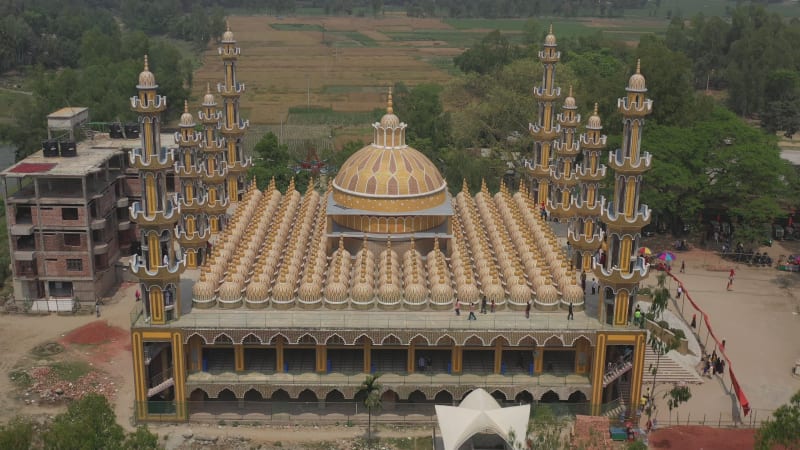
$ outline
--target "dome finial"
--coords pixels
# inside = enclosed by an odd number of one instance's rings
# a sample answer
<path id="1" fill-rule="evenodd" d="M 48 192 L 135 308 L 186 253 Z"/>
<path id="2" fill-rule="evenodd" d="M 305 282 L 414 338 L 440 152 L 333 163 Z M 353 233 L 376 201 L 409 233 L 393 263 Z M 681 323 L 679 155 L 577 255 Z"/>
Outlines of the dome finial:
<path id="1" fill-rule="evenodd" d="M 207 89 L 206 94 L 211 94 L 210 83 L 211 82 L 207 82 Z"/>
<path id="2" fill-rule="evenodd" d="M 149 71 L 149 67 L 148 56 L 146 53 L 144 56 L 144 71 Z"/>
<path id="3" fill-rule="evenodd" d="M 569 95 L 567 96 L 572 97 L 573 97 L 573 87 L 570 83 L 569 90 Z"/>
<path id="4" fill-rule="evenodd" d="M 553 26 L 552 21 L 549 26 L 549 30 L 548 32 L 549 34 L 553 34 Z"/>
<path id="5" fill-rule="evenodd" d="M 641 64 L 641 60 L 639 59 L 641 58 L 637 59 L 636 73 L 639 74 L 641 74 L 641 69 L 640 71 Z"/>
<path id="6" fill-rule="evenodd" d="M 594 109 L 593 113 L 594 115 L 598 115 L 598 104 L 596 101 L 594 104 Z"/>
<path id="7" fill-rule="evenodd" d="M 393 114 L 393 101 L 392 92 L 392 88 L 390 85 L 388 93 L 387 106 L 387 114 Z"/>
<path id="8" fill-rule="evenodd" d="M 189 112 L 188 107 L 188 100 L 184 100 L 184 113 L 188 113 Z"/>
<path id="9" fill-rule="evenodd" d="M 226 19 L 226 31 L 231 31 L 230 26 L 229 20 Z"/>

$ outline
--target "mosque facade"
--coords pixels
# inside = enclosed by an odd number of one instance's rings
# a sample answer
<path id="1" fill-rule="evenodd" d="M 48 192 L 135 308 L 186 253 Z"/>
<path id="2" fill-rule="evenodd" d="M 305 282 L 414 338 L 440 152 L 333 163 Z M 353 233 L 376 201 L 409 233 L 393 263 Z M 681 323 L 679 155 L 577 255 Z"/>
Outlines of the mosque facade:
<path id="1" fill-rule="evenodd" d="M 605 138 L 596 109 L 587 122 L 585 134 L 578 134 L 580 119 L 571 89 L 559 115 L 554 114 L 560 91 L 555 85 L 556 39 L 551 30 L 540 58 L 545 66 L 543 85 L 534 91 L 540 107 L 538 122 L 530 127 L 536 141 L 529 177 L 517 190 L 504 184 L 492 195 L 484 184 L 478 192 L 452 189 L 429 159 L 406 143 L 407 126 L 394 112 L 390 90 L 385 115 L 373 125 L 373 141 L 347 159 L 324 192 L 312 188 L 299 193 L 292 184 L 282 193 L 272 182 L 263 192 L 248 184 L 239 169 L 249 165 L 238 144 L 247 123 L 238 117 L 238 92 L 232 55 L 240 54 L 230 29 L 223 38 L 224 85 L 219 88 L 226 102 L 220 113 L 210 92 L 204 97 L 199 119 L 204 131 L 195 134 L 192 114 L 184 113 L 178 138 L 182 201 L 156 228 L 142 218 L 143 240 L 159 253 L 142 257 L 159 268 L 165 254 L 164 276 L 139 273 L 142 288 L 154 292 L 169 291 L 174 305 L 168 314 L 163 296 L 151 293 L 131 319 L 137 420 L 189 420 L 196 415 L 227 408 L 243 413 L 264 411 L 276 403 L 311 402 L 323 407 L 328 402 L 357 399 L 360 384 L 368 374 L 381 373 L 383 405 L 454 403 L 479 386 L 501 401 L 580 403 L 596 414 L 612 399 L 639 399 L 644 363 L 645 331 L 631 326 L 622 311 L 627 311 L 647 267 L 625 265 L 625 253 L 635 251 L 639 230 L 649 219 L 649 211 L 637 203 L 642 171 L 649 167 L 650 157 L 639 153 L 643 117 L 651 107 L 638 67 L 620 104 L 626 123 L 623 149 L 613 152 L 609 164 L 618 173 L 613 202 L 603 200 L 598 187 L 607 169 L 601 163 Z M 570 251 L 555 234 L 541 204 L 569 226 Z M 579 276 L 592 270 L 602 283 L 600 296 L 587 297 Z M 148 124 L 157 123 L 157 108 L 136 107 L 142 119 L 143 148 L 147 149 Z M 146 66 L 140 77 L 140 97 L 155 96 L 156 82 Z M 178 279 L 186 266 L 198 266 L 191 292 L 180 292 Z M 188 245 L 189 230 L 212 244 Z M 218 206 L 187 209 L 193 203 Z"/>

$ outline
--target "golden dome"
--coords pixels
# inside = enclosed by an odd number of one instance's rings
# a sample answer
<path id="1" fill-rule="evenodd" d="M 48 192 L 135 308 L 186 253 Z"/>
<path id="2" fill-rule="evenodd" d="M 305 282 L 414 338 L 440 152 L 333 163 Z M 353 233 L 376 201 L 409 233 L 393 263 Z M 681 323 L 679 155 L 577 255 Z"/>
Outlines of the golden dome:
<path id="1" fill-rule="evenodd" d="M 446 182 L 434 164 L 422 153 L 404 144 L 405 124 L 400 122 L 393 112 L 390 91 L 387 113 L 380 122 L 373 125 L 376 131 L 376 141 L 353 154 L 341 167 L 333 182 L 334 200 L 340 205 L 355 209 L 404 212 L 422 210 L 437 206 L 446 201 Z"/>
<path id="2" fill-rule="evenodd" d="M 644 76 L 640 73 L 640 60 L 637 61 L 636 73 L 632 75 L 629 79 L 628 85 L 626 90 L 636 92 L 647 92 L 646 85 Z"/>
<path id="3" fill-rule="evenodd" d="M 192 114 L 188 111 L 188 101 L 184 101 L 184 111 L 180 118 L 180 127 L 194 127 L 195 125 Z"/>
<path id="4" fill-rule="evenodd" d="M 554 34 L 553 33 L 553 27 L 551 23 L 549 29 L 547 36 L 546 34 L 544 45 L 547 46 L 556 46 L 557 44 L 556 38 Z"/>
<path id="5" fill-rule="evenodd" d="M 230 29 L 230 28 L 229 24 L 226 24 L 226 31 L 223 33 L 221 42 L 231 42 L 229 43 L 235 42 L 234 34 L 233 33 Z"/>
<path id="6" fill-rule="evenodd" d="M 144 67 L 143 71 L 139 74 L 138 83 L 138 88 L 153 88 L 157 87 L 154 75 L 149 69 L 148 56 L 144 54 Z"/>
<path id="7" fill-rule="evenodd" d="M 207 90 L 202 102 L 203 106 L 214 106 L 217 104 L 215 100 L 214 96 L 211 92 L 210 87 L 210 83 L 207 83 Z"/>
<path id="8" fill-rule="evenodd" d="M 601 120 L 598 114 L 598 105 L 596 102 L 594 105 L 594 110 L 591 116 L 588 118 L 586 126 L 587 129 L 595 129 L 597 130 L 602 129 L 602 125 Z"/>

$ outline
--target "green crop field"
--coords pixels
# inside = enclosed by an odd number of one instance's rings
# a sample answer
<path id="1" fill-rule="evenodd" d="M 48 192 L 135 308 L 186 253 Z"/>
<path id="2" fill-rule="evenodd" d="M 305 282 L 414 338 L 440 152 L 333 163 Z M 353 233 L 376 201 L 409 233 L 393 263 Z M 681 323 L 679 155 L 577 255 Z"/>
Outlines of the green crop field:
<path id="1" fill-rule="evenodd" d="M 312 31 L 321 32 L 325 29 L 320 25 L 315 24 L 299 23 L 273 23 L 269 26 L 275 30 L 284 31 Z"/>

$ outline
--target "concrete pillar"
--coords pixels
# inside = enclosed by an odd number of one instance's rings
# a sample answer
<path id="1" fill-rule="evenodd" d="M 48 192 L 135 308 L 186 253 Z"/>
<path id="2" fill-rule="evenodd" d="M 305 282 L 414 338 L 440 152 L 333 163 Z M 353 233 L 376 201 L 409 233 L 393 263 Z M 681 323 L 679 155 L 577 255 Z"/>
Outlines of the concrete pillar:
<path id="1" fill-rule="evenodd" d="M 282 340 L 278 340 L 276 344 L 276 373 L 284 373 L 284 344 Z"/>
<path id="2" fill-rule="evenodd" d="M 497 339 L 495 344 L 494 355 L 494 373 L 499 375 L 502 371 L 502 353 L 503 351 L 501 339 Z"/>
<path id="3" fill-rule="evenodd" d="M 234 360 L 235 364 L 234 364 L 236 372 L 241 372 L 245 370 L 244 349 L 243 345 L 239 344 L 234 344 Z"/>
<path id="4" fill-rule="evenodd" d="M 368 374 L 371 373 L 371 341 L 365 340 L 363 347 L 363 372 Z"/>

